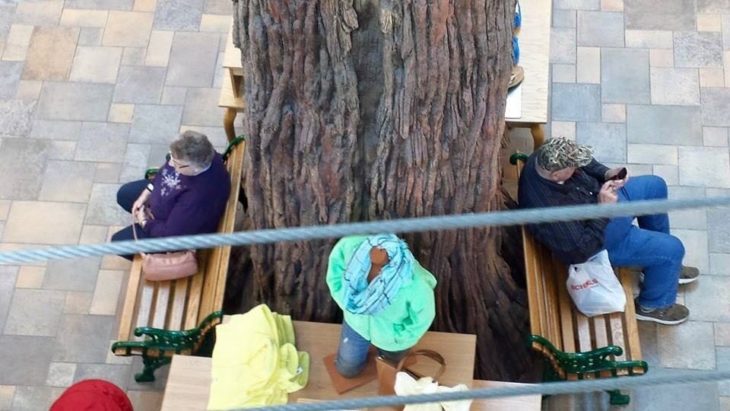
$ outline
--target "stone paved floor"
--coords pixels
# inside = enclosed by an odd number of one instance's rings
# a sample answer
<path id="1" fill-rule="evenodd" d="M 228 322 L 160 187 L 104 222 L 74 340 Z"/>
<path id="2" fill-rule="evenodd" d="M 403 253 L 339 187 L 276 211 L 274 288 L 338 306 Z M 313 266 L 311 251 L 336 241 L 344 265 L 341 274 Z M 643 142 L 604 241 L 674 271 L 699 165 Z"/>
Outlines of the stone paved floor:
<path id="1" fill-rule="evenodd" d="M 0 250 L 41 245 L 102 242 L 128 219 L 112 205 L 118 184 L 139 177 L 147 166 L 157 165 L 167 150 L 167 142 L 179 129 L 196 129 L 207 133 L 219 148 L 226 142 L 216 102 L 221 79 L 220 62 L 231 15 L 230 0 L 64 0 L 24 1 L 0 0 L 0 176 Z M 551 129 L 554 135 L 565 135 L 595 146 L 599 158 L 610 164 L 629 163 L 632 174 L 653 173 L 666 178 L 674 198 L 730 194 L 730 161 L 727 141 L 730 118 L 730 72 L 730 2 L 723 0 L 557 0 L 553 1 Z M 107 378 L 126 389 L 138 410 L 158 410 L 165 371 L 153 386 L 136 384 L 131 376 L 141 364 L 109 355 L 108 348 L 114 333 L 120 293 L 129 264 L 116 257 L 16 266 L 0 266 L 0 409 L 44 409 L 70 383 L 87 377 Z M 687 262 L 700 267 L 704 276 L 698 284 L 683 288 L 680 298 L 692 309 L 691 322 L 678 327 L 641 326 L 642 347 L 654 373 L 693 370 L 730 369 L 730 222 L 721 211 L 694 210 L 672 214 L 673 231 L 686 242 Z M 730 383 L 639 390 L 633 394 L 633 409 L 730 410 Z M 605 407 L 604 394 L 554 398 L 545 404 L 553 409 Z"/>

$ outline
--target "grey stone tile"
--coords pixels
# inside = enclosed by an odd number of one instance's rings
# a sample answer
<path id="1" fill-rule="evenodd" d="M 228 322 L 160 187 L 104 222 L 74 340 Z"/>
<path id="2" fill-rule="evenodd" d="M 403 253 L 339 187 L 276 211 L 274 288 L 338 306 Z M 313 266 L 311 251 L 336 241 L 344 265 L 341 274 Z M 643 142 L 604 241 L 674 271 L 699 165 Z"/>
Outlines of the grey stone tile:
<path id="1" fill-rule="evenodd" d="M 121 48 L 115 47 L 95 47 L 80 46 L 77 47 L 70 76 L 70 80 L 76 82 L 111 83 L 115 83 L 122 54 Z"/>
<path id="2" fill-rule="evenodd" d="M 86 210 L 85 204 L 35 201 L 16 201 L 12 204 L 7 222 L 3 234 L 3 241 L 10 243 L 27 244 L 63 244 L 76 243 L 80 236 L 83 217 Z"/>
<path id="3" fill-rule="evenodd" d="M 717 369 L 720 371 L 730 371 L 730 347 L 718 347 L 716 352 L 717 358 Z M 718 388 L 720 396 L 730 396 L 730 381 L 722 381 L 718 383 Z"/>
<path id="4" fill-rule="evenodd" d="M 72 140 L 78 140 L 81 130 L 82 123 L 77 121 L 67 121 L 45 120 L 35 119 L 33 122 L 30 137 L 34 138 L 47 139 Z"/>
<path id="5" fill-rule="evenodd" d="M 726 147 L 728 146 L 728 132 L 727 128 L 713 127 L 703 127 L 703 142 L 705 146 Z"/>
<path id="6" fill-rule="evenodd" d="M 87 257 L 85 258 L 78 258 L 49 261 L 47 267 L 43 285 L 44 289 L 79 291 L 90 292 L 94 291 L 101 261 L 101 257 Z"/>
<path id="7" fill-rule="evenodd" d="M 581 144 L 586 144 L 594 147 L 594 156 L 603 162 L 626 163 L 626 128 L 624 124 L 614 123 L 592 123 L 578 122 L 576 132 L 576 141 Z"/>
<path id="8" fill-rule="evenodd" d="M 691 319 L 700 321 L 725 322 L 730 321 L 730 299 L 726 296 L 730 295 L 730 276 L 706 275 L 701 275 L 701 277 L 692 290 L 686 293 L 686 297 L 687 304 L 691 311 Z"/>
<path id="9" fill-rule="evenodd" d="M 9 31 L 12 24 L 15 13 L 15 5 L 1 4 L 0 7 L 0 38 L 5 39 Z"/>
<path id="10" fill-rule="evenodd" d="M 600 0 L 557 0 L 553 2 L 553 7 L 556 9 L 566 9 L 589 10 L 600 10 Z"/>
<path id="11" fill-rule="evenodd" d="M 147 46 L 149 39 L 153 21 L 152 13 L 117 11 L 110 11 L 104 31 L 102 43 L 105 46 L 114 46 L 143 48 Z"/>
<path id="12" fill-rule="evenodd" d="M 727 150 L 719 150 L 707 147 L 678 147 L 679 161 L 679 176 L 681 185 L 689 185 L 705 187 L 713 187 L 726 188 L 730 187 L 730 157 Z M 709 163 L 713 167 L 708 167 Z"/>
<path id="13" fill-rule="evenodd" d="M 614 49 L 606 48 L 601 50 L 601 94 L 603 102 L 618 103 L 630 103 L 645 104 L 650 102 L 649 59 L 648 50 L 630 49 Z"/>
<path id="14" fill-rule="evenodd" d="M 626 47 L 633 48 L 667 49 L 673 49 L 673 34 L 671 31 L 653 30 L 626 30 L 625 37 Z"/>
<path id="15" fill-rule="evenodd" d="M 227 0 L 206 0 L 205 3 L 205 9 L 204 7 L 205 14 L 211 14 L 232 15 L 232 4 Z"/>
<path id="16" fill-rule="evenodd" d="M 53 338 L 34 337 L 1 335 L 0 340 L 0 362 L 3 366 L 3 371 L 0 375 L 0 384 L 7 385 L 45 385 L 48 369 L 53 351 L 54 342 Z"/>
<path id="17" fill-rule="evenodd" d="M 709 273 L 716 275 L 730 275 L 730 253 L 709 253 L 710 263 L 710 269 Z M 727 327 L 728 332 L 727 336 L 729 340 L 728 344 L 723 345 L 730 345 L 730 323 Z M 717 332 L 716 335 L 717 338 Z"/>
<path id="18" fill-rule="evenodd" d="M 125 390 L 127 389 L 128 382 L 131 371 L 130 366 L 126 365 L 102 364 L 79 364 L 74 378 L 75 382 L 91 378 L 98 378 L 106 380 L 116 385 Z"/>
<path id="19" fill-rule="evenodd" d="M 730 253 L 730 219 L 727 218 L 727 210 L 711 208 L 707 210 L 708 231 L 709 247 L 709 252 L 722 253 Z"/>
<path id="20" fill-rule="evenodd" d="M 53 360 L 60 362 L 72 362 L 83 363 L 87 362 L 104 363 L 107 353 L 107 345 L 111 335 L 114 324 L 114 316 L 80 315 L 63 315 L 57 339 L 57 345 L 53 353 Z"/>
<path id="21" fill-rule="evenodd" d="M 115 183 L 119 182 L 119 176 L 121 169 L 121 164 L 115 163 L 97 163 L 94 178 L 94 183 Z"/>
<path id="22" fill-rule="evenodd" d="M 552 14 L 552 27 L 559 28 L 576 28 L 576 10 L 554 10 Z"/>
<path id="23" fill-rule="evenodd" d="M 53 160 L 48 162 L 46 167 L 39 197 L 43 201 L 58 201 L 79 202 L 84 203 L 87 201 L 90 194 L 95 168 L 95 164 L 67 161 L 57 161 Z"/>
<path id="24" fill-rule="evenodd" d="M 555 63 L 574 64 L 576 60 L 576 30 L 572 28 L 555 28 L 551 30 L 550 45 L 550 62 Z"/>
<path id="25" fill-rule="evenodd" d="M 708 240 L 707 233 L 704 228 L 699 230 L 677 229 L 673 228 L 671 233 L 681 240 L 685 248 L 685 254 L 683 263 L 689 266 L 697 267 L 701 273 L 706 273 L 709 271 Z M 692 285 L 686 288 L 691 289 Z"/>
<path id="26" fill-rule="evenodd" d="M 700 97 L 698 73 L 696 69 L 668 68 L 659 68 L 655 67 L 651 69 L 650 77 L 651 79 L 651 100 L 652 104 L 674 105 L 700 105 Z"/>
<path id="27" fill-rule="evenodd" d="M 11 409 L 16 389 L 16 386 L 6 385 L 0 385 L 0 409 L 7 410 Z"/>
<path id="28" fill-rule="evenodd" d="M 63 7 L 63 0 L 48 0 L 46 1 L 22 2 L 18 4 L 14 21 L 17 23 L 40 26 L 43 25 L 57 25 L 59 21 Z"/>
<path id="29" fill-rule="evenodd" d="M 629 105 L 627 109 L 627 135 L 629 143 L 669 144 L 682 145 L 702 145 L 701 117 L 699 107 L 661 106 Z"/>
<path id="30" fill-rule="evenodd" d="M 657 365 L 659 362 L 659 355 L 657 337 L 657 332 L 658 324 L 651 322 L 637 321 L 642 351 L 642 359 L 646 361 L 651 366 Z"/>
<path id="31" fill-rule="evenodd" d="M 622 13 L 610 12 L 580 11 L 577 14 L 577 45 L 582 46 L 613 47 L 624 47 L 624 19 Z"/>
<path id="32" fill-rule="evenodd" d="M 109 225 L 115 225 L 124 226 L 131 223 L 131 216 L 116 204 L 116 195 L 119 185 L 115 184 L 94 184 L 88 206 L 84 224 Z M 136 179 L 142 178 L 144 174 L 140 174 Z"/>
<path id="33" fill-rule="evenodd" d="M 106 121 L 114 86 L 110 84 L 70 83 L 61 83 L 49 82 L 44 84 L 41 94 L 38 110 L 38 114 L 41 119 L 72 120 L 99 121 Z"/>
<path id="34" fill-rule="evenodd" d="M 185 31 L 198 30 L 205 5 L 205 0 L 157 0 L 157 5 L 154 18 L 154 28 L 158 30 L 166 30 Z"/>
<path id="35" fill-rule="evenodd" d="M 65 0 L 65 7 L 69 9 L 91 9 L 114 10 L 131 10 L 135 0 Z"/>
<path id="36" fill-rule="evenodd" d="M 0 102 L 0 135 L 24 137 L 30 132 L 32 122 L 36 108 L 36 102 L 32 101 L 27 103 L 21 100 L 6 100 Z"/>
<path id="37" fill-rule="evenodd" d="M 670 224 L 673 229 L 679 228 L 688 229 L 705 230 L 707 227 L 706 209 L 687 209 L 685 210 L 679 210 L 670 212 Z M 704 189 L 701 187 L 671 187 L 669 191 L 669 199 L 696 199 L 705 197 Z"/>
<path id="38" fill-rule="evenodd" d="M 184 105 L 186 97 L 187 92 L 187 88 L 181 87 L 164 87 L 162 97 L 161 104 L 166 105 Z"/>
<path id="39" fill-rule="evenodd" d="M 677 327 L 657 327 L 657 334 L 660 358 L 662 367 L 711 370 L 715 368 L 715 352 L 713 332 L 713 325 L 710 323 L 694 321 L 689 321 Z"/>
<path id="40" fill-rule="evenodd" d="M 65 160 L 69 161 L 73 159 L 76 149 L 76 141 L 51 140 L 49 145 L 48 158 L 50 160 Z"/>
<path id="41" fill-rule="evenodd" d="M 551 77 L 553 83 L 576 83 L 576 66 L 572 64 L 552 64 Z"/>
<path id="42" fill-rule="evenodd" d="M 83 124 L 78 143 L 76 153 L 74 159 L 78 161 L 122 162 L 126 148 L 127 139 L 129 135 L 130 125 L 121 123 L 105 123 L 87 122 Z"/>
<path id="43" fill-rule="evenodd" d="M 216 33 L 195 33 L 177 32 L 173 39 L 166 81 L 166 86 L 201 87 L 212 87 L 216 66 L 217 50 L 220 36 Z"/>
<path id="44" fill-rule="evenodd" d="M 0 330 L 4 329 L 7 316 L 15 287 L 18 271 L 18 267 L 12 266 L 0 266 Z"/>
<path id="45" fill-rule="evenodd" d="M 723 50 L 722 37 L 721 33 L 705 32 L 674 32 L 674 62 L 676 67 L 719 67 L 723 66 Z"/>
<path id="46" fill-rule="evenodd" d="M 166 68 L 162 67 L 130 66 L 124 66 L 120 69 L 114 93 L 113 101 L 117 103 L 156 104 L 160 102 L 165 75 Z"/>
<path id="47" fill-rule="evenodd" d="M 730 89 L 722 88 L 702 88 L 701 93 L 702 121 L 704 126 L 721 126 L 725 127 L 730 126 L 730 110 L 728 110 L 728 101 L 730 101 Z"/>
<path id="48" fill-rule="evenodd" d="M 48 409 L 58 397 L 62 394 L 64 389 L 59 387 L 33 386 L 21 386 L 16 389 L 12 410 L 21 411 L 34 411 Z"/>
<path id="49" fill-rule="evenodd" d="M 65 300 L 64 292 L 56 291 L 29 289 L 16 289 L 10 309 L 4 330 L 4 334 L 15 335 L 42 336 L 55 336 L 57 331 Z"/>
<path id="50" fill-rule="evenodd" d="M 14 97 L 19 83 L 23 68 L 23 62 L 0 61 L 0 99 L 10 99 Z"/>
<path id="51" fill-rule="evenodd" d="M 103 28 L 93 27 L 82 27 L 79 34 L 78 45 L 81 46 L 101 46 L 102 42 L 103 32 Z"/>
<path id="52" fill-rule="evenodd" d="M 649 411 L 661 411 L 681 409 L 683 411 L 719 411 L 717 383 L 688 383 L 682 384 L 679 390 L 677 385 L 660 385 L 634 389 L 631 396 L 631 404 L 634 410 Z M 672 373 L 687 372 L 687 370 L 677 370 L 660 368 L 655 366 L 650 368 L 650 375 L 667 375 Z M 661 327 L 664 328 L 680 328 L 684 326 L 676 327 Z M 685 347 L 689 352 L 693 348 Z"/>
<path id="53" fill-rule="evenodd" d="M 49 142 L 40 140 L 26 139 L 4 139 L 0 146 L 0 173 L 3 177 L 0 181 L 0 199 L 25 200 L 36 199 L 41 187 L 45 162 L 47 162 Z"/>
<path id="54" fill-rule="evenodd" d="M 168 144 L 177 135 L 182 115 L 182 107 L 174 106 L 136 105 L 135 109 L 130 133 L 129 142 L 146 143 Z"/>
<path id="55" fill-rule="evenodd" d="M 628 157 L 627 161 L 630 163 L 647 164 L 659 165 L 663 164 L 668 165 L 677 165 L 678 158 L 676 146 L 666 145 L 642 144 L 629 144 L 627 152 Z M 704 189 L 702 193 L 704 196 Z"/>
<path id="56" fill-rule="evenodd" d="M 124 162 L 119 178 L 119 182 L 126 182 L 142 179 L 146 168 L 150 152 L 150 145 L 146 144 L 136 144 L 132 143 L 128 144 Z"/>
<path id="57" fill-rule="evenodd" d="M 730 14 L 730 0 L 697 0 L 696 8 L 698 13 L 707 14 Z"/>
<path id="58" fill-rule="evenodd" d="M 206 126 L 220 126 L 222 123 L 222 112 L 221 108 L 217 106 L 220 90 L 211 88 L 192 88 L 188 90 L 182 118 L 182 123 L 187 125 Z"/>
<path id="59" fill-rule="evenodd" d="M 76 364 L 70 363 L 55 362 L 50 364 L 46 385 L 53 387 L 68 387 L 73 383 L 73 379 L 76 369 Z"/>
<path id="60" fill-rule="evenodd" d="M 600 121 L 601 117 L 600 86 L 596 85 L 578 84 L 554 84 L 552 87 L 552 120 L 581 121 L 589 122 Z"/>
<path id="61" fill-rule="evenodd" d="M 676 31 L 685 30 L 695 30 L 695 9 L 694 0 L 624 0 L 624 12 L 627 29 L 670 30 Z"/>

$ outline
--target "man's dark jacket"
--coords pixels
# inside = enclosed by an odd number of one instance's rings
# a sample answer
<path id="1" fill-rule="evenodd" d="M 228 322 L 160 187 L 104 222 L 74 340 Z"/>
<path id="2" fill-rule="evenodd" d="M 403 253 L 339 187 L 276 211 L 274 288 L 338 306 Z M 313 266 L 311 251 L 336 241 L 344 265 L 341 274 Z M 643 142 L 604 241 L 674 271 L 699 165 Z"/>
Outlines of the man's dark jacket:
<path id="1" fill-rule="evenodd" d="M 536 167 L 536 155 L 534 154 L 528 158 L 520 176 L 518 201 L 520 208 L 529 208 L 591 204 L 596 204 L 601 186 L 605 181 L 605 174 L 608 168 L 593 159 L 591 163 L 576 170 L 572 177 L 562 184 L 558 184 L 542 177 L 538 174 Z M 598 219 L 528 225 L 528 229 L 539 242 L 545 245 L 563 262 L 567 264 L 576 264 L 584 262 L 604 248 L 604 230 L 609 220 L 605 218 Z"/>

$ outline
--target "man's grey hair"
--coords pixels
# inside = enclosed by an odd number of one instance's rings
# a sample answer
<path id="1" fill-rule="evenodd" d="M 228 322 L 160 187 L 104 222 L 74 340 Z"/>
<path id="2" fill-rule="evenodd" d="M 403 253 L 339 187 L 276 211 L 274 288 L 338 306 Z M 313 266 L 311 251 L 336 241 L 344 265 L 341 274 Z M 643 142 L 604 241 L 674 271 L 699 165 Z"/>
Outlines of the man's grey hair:
<path id="1" fill-rule="evenodd" d="M 587 165 L 592 161 L 593 149 L 589 146 L 578 144 L 564 137 L 551 138 L 538 149 L 537 158 L 538 165 L 544 169 L 551 172 L 571 167 L 582 167 Z"/>
<path id="2" fill-rule="evenodd" d="M 211 163 L 215 153 L 215 150 L 205 134 L 189 130 L 180 134 L 177 139 L 170 144 L 170 151 L 173 157 L 178 160 L 190 163 L 195 167 L 202 169 L 208 167 Z"/>

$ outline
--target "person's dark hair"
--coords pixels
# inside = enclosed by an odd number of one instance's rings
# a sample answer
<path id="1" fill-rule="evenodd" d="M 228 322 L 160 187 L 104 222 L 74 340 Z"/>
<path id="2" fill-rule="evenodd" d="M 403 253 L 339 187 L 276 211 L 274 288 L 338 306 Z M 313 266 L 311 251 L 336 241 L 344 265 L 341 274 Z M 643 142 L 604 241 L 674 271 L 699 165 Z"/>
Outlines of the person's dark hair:
<path id="1" fill-rule="evenodd" d="M 170 152 L 175 159 L 191 163 L 194 167 L 202 169 L 207 167 L 211 164 L 215 151 L 207 136 L 198 132 L 189 130 L 180 134 L 177 139 L 170 144 Z"/>

